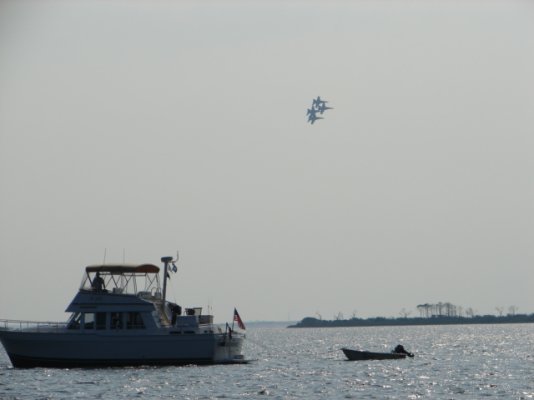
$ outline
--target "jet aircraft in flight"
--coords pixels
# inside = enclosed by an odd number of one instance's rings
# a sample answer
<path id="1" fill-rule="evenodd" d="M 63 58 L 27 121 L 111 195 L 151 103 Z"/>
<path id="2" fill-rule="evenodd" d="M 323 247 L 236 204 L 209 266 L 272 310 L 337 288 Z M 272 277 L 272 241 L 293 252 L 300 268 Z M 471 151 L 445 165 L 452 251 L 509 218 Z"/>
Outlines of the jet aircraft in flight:
<path id="1" fill-rule="evenodd" d="M 318 119 L 325 119 L 322 117 L 318 117 L 316 114 L 317 112 L 322 115 L 326 110 L 333 109 L 333 107 L 327 107 L 326 104 L 329 101 L 322 100 L 319 95 L 317 98 L 312 100 L 312 104 L 311 108 L 307 109 L 308 121 L 312 124 Z"/>
<path id="2" fill-rule="evenodd" d="M 322 114 L 327 110 L 333 109 L 333 107 L 328 107 L 326 106 L 326 102 L 321 102 L 320 106 L 319 106 L 315 109 L 321 113 L 319 114 Z"/>
<path id="3" fill-rule="evenodd" d="M 320 96 L 318 96 L 317 99 L 313 99 L 312 103 L 312 107 L 318 108 L 320 107 L 322 103 L 326 103 L 328 101 L 325 101 L 321 100 Z"/>
<path id="4" fill-rule="evenodd" d="M 312 108 L 308 109 L 307 108 L 308 122 L 312 123 L 313 125 L 315 121 L 319 119 L 323 119 L 323 117 L 319 117 L 316 115 L 317 111 L 312 105 Z"/>

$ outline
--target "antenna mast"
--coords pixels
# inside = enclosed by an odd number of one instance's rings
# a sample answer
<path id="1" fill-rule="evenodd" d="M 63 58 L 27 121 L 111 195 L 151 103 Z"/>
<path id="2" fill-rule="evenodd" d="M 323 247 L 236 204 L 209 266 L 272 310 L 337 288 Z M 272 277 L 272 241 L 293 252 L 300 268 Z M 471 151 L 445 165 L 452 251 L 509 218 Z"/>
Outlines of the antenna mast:
<path id="1" fill-rule="evenodd" d="M 166 299 L 167 283 L 167 279 L 170 279 L 169 270 L 171 269 L 169 264 L 172 264 L 172 271 L 176 273 L 177 272 L 177 268 L 175 263 L 177 262 L 179 257 L 179 253 L 177 251 L 177 256 L 175 260 L 171 257 L 170 256 L 162 257 L 160 261 L 164 263 L 164 270 L 163 291 L 162 295 L 163 299 L 163 304 L 165 304 Z"/>
<path id="2" fill-rule="evenodd" d="M 165 304 L 166 298 L 167 280 L 169 275 L 168 268 L 170 262 L 172 262 L 172 257 L 166 256 L 168 257 L 162 257 L 160 261 L 164 263 L 164 272 L 163 291 L 163 295 L 162 293 L 163 299 L 163 304 Z"/>

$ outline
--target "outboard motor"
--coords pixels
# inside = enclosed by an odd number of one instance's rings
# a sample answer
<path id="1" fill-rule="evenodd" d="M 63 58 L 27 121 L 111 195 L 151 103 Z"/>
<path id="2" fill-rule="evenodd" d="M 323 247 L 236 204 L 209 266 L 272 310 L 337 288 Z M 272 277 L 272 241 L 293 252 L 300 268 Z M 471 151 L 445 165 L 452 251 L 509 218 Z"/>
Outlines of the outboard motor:
<path id="1" fill-rule="evenodd" d="M 408 355 L 406 356 L 410 357 L 414 357 L 414 354 L 407 351 L 405 349 L 401 344 L 397 345 L 393 351 L 395 353 Z"/>

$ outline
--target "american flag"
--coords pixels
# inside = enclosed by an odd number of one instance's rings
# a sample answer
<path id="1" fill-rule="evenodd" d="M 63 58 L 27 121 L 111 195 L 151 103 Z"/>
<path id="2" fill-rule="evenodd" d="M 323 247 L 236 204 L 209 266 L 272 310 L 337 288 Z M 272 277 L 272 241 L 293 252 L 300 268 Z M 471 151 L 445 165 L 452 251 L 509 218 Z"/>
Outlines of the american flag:
<path id="1" fill-rule="evenodd" d="M 234 322 L 236 322 L 239 328 L 244 330 L 246 329 L 244 324 L 236 308 L 234 308 Z"/>

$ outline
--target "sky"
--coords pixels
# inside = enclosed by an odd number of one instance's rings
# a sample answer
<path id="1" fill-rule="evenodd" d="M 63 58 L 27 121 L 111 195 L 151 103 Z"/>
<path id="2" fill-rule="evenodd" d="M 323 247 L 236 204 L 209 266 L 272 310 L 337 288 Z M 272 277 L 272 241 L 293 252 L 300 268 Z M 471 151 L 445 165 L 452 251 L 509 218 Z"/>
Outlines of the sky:
<path id="1" fill-rule="evenodd" d="M 515 306 L 518 313 L 534 313 L 534 5 L 528 1 L 116 1 L 2 1 L 0 12 L 0 319 L 65 320 L 65 309 L 78 289 L 85 266 L 104 262 L 151 263 L 161 266 L 160 257 L 180 255 L 177 274 L 170 280 L 169 300 L 210 310 L 220 322 L 231 320 L 234 306 L 245 320 L 294 321 L 310 316 L 398 317 L 402 309 L 417 317 L 417 304 L 447 302 L 484 314 L 497 314 L 496 308 Z M 317 95 L 329 101 L 330 109 L 313 125 L 307 123 L 306 110 Z"/>

